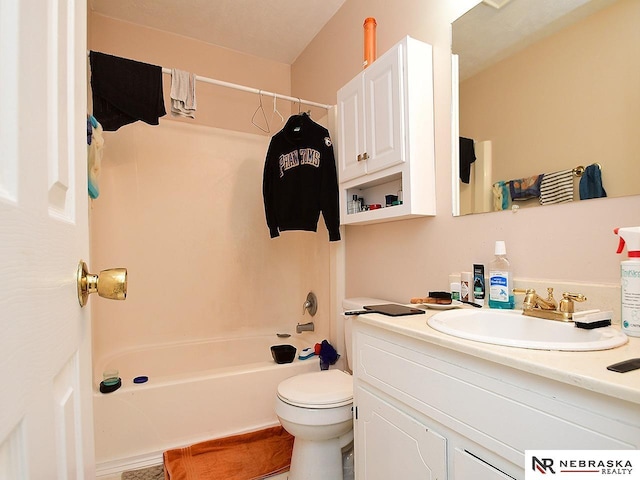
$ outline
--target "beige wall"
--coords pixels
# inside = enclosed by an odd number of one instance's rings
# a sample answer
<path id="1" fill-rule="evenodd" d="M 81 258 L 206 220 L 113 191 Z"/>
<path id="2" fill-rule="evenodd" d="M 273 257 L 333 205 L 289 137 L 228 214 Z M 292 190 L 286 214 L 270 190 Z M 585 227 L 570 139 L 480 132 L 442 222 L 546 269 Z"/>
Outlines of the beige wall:
<path id="1" fill-rule="evenodd" d="M 634 161 L 640 150 L 640 135 L 634 134 L 640 124 L 640 33 L 637 22 L 640 17 L 640 1 L 626 0 L 617 3 L 481 72 L 460 84 L 460 135 L 480 141 L 491 140 L 493 149 L 493 182 L 531 176 L 599 162 L 602 166 L 603 182 L 609 197 L 639 193 L 640 162 Z M 576 177 L 576 201 L 578 181 Z"/>
<path id="2" fill-rule="evenodd" d="M 319 318 L 329 313 L 321 308 L 329 294 L 329 247 L 322 224 L 318 235 L 296 234 L 273 241 L 266 239 L 260 194 L 246 185 L 258 182 L 264 155 L 257 158 L 260 142 L 267 140 L 249 122 L 257 104 L 253 96 L 224 89 L 208 99 L 205 87 L 198 90 L 199 118 L 185 132 L 180 121 L 163 120 L 169 136 L 188 137 L 189 153 L 173 156 L 147 150 L 152 137 L 142 140 L 150 127 L 133 125 L 126 135 L 108 134 L 101 197 L 92 204 L 92 254 L 95 270 L 118 265 L 130 266 L 130 296 L 126 303 L 93 302 L 97 352 L 142 343 L 197 338 L 270 325 L 245 322 L 245 316 L 294 325 L 300 318 L 301 302 L 309 288 L 319 291 L 321 307 Z M 517 212 L 503 212 L 456 218 L 451 217 L 450 22 L 477 2 L 440 0 L 399 0 L 393 3 L 367 0 L 349 0 L 291 67 L 238 54 L 190 40 L 93 16 L 90 22 L 90 48 L 260 88 L 334 104 L 337 90 L 362 69 L 362 20 L 371 15 L 378 20 L 378 50 L 381 54 L 407 34 L 434 45 L 435 133 L 437 200 L 437 217 L 346 228 L 346 294 L 376 296 L 402 302 L 430 290 L 447 288 L 449 273 L 470 269 L 472 262 L 490 262 L 495 239 L 505 239 L 517 278 L 549 279 L 594 283 L 617 283 L 620 257 L 614 254 L 617 241 L 611 230 L 617 226 L 639 225 L 639 197 L 599 200 Z M 227 160 L 228 174 L 223 179 L 216 159 L 199 159 L 193 176 L 222 181 L 225 198 L 214 196 L 221 191 L 217 185 L 200 212 L 177 209 L 162 193 L 169 188 L 180 202 L 191 198 L 191 183 L 182 177 L 181 160 L 199 156 L 199 144 L 220 133 L 208 127 L 250 133 L 240 140 L 245 161 Z M 202 231 L 190 231 L 190 237 L 214 238 L 224 246 L 198 239 L 198 246 L 212 246 L 194 257 L 195 248 L 162 251 L 160 245 L 181 246 L 183 225 L 193 226 L 202 221 Z M 168 279 L 181 285 L 178 299 L 171 298 L 171 289 L 159 283 L 159 265 L 168 262 Z M 158 183 L 146 183 L 162 171 L 172 172 Z M 162 208 L 147 198 L 142 193 L 157 195 Z M 157 217 L 158 233 L 150 223 L 152 215 Z M 234 255 L 233 267 L 228 263 L 228 255 Z M 186 269 L 180 258 L 194 265 Z M 242 299 L 248 307 L 235 308 Z M 255 290 L 259 290 L 259 301 L 254 300 Z M 278 281 L 290 282 L 282 289 Z M 188 295 L 189 285 L 197 291 Z"/>
<path id="3" fill-rule="evenodd" d="M 452 2 L 448 0 L 400 0 L 393 2 L 362 0 L 347 0 L 344 6 L 321 32 L 291 68 L 293 93 L 307 96 L 334 103 L 336 90 L 361 70 L 362 57 L 362 23 L 367 16 L 374 16 L 378 23 L 378 50 L 381 54 L 407 33 L 434 46 L 435 121 L 437 204 L 437 217 L 365 226 L 346 227 L 346 292 L 348 296 L 367 295 L 405 302 L 412 296 L 447 287 L 449 273 L 470 270 L 473 262 L 489 263 L 493 256 L 494 240 L 505 240 L 516 278 L 548 279 L 595 283 L 618 283 L 620 257 L 615 254 L 617 240 L 611 230 L 617 226 L 640 225 L 640 197 L 597 200 L 522 211 L 515 214 L 509 211 L 454 218 L 451 214 L 450 22 L 476 2 Z"/>
<path id="4" fill-rule="evenodd" d="M 192 72 L 198 75 L 274 92 L 290 93 L 290 66 L 197 41 L 158 30 L 143 27 L 92 13 L 89 18 L 89 37 L 88 44 L 90 49 L 170 68 L 176 68 Z M 197 83 L 198 112 L 195 120 L 176 120 L 186 122 L 251 133 L 262 134 L 251 122 L 252 116 L 259 104 L 259 96 L 209 84 Z M 170 76 L 164 75 L 165 104 L 168 113 L 169 107 Z M 270 118 L 273 108 L 272 98 L 263 97 L 263 105 Z M 290 110 L 289 102 L 280 101 L 277 108 L 286 117 Z"/>
<path id="5" fill-rule="evenodd" d="M 122 127 L 116 132 L 106 132 L 99 198 L 91 203 L 92 270 L 99 270 L 116 266 L 128 267 L 130 291 L 126 302 L 93 301 L 94 353 L 96 358 L 126 347 L 261 332 L 294 331 L 296 323 L 310 320 L 309 315 L 302 316 L 302 306 L 310 289 L 318 295 L 317 333 L 327 339 L 329 334 L 329 236 L 321 220 L 317 233 L 289 232 L 270 240 L 262 204 L 262 170 L 270 137 L 250 124 L 259 100 L 256 95 L 198 83 L 196 120 L 173 120 L 167 115 L 156 128 L 140 122 Z M 94 15 L 90 19 L 90 49 L 160 65 L 183 69 L 201 75 L 285 94 L 290 94 L 290 67 L 176 36 Z M 291 105 L 283 101 L 277 107 L 286 115 Z M 168 97 L 169 77 L 165 75 L 165 101 Z M 269 117 L 272 99 L 264 102 Z M 273 122 L 274 133 L 283 125 Z"/>

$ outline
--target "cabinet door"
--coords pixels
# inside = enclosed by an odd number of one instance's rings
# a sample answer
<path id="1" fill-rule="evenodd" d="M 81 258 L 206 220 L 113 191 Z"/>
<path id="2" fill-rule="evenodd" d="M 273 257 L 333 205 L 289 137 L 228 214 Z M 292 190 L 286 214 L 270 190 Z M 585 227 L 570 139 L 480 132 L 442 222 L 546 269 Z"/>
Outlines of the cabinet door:
<path id="1" fill-rule="evenodd" d="M 339 132 L 338 147 L 339 181 L 343 182 L 366 174 L 366 162 L 363 157 L 365 150 L 365 141 L 363 80 L 362 75 L 359 75 L 338 91 Z"/>
<path id="2" fill-rule="evenodd" d="M 480 480 L 514 480 L 514 477 L 503 472 L 493 465 L 465 451 L 455 448 L 453 465 L 454 475 L 454 480 L 465 480 L 469 479 Z"/>
<path id="3" fill-rule="evenodd" d="M 356 478 L 362 480 L 415 479 L 436 480 L 446 480 L 446 440 L 395 406 L 374 395 L 361 387 L 357 387 L 356 392 L 357 418 L 355 424 L 355 442 Z"/>
<path id="4" fill-rule="evenodd" d="M 364 72 L 365 110 L 367 169 L 367 173 L 371 173 L 405 161 L 404 121 L 405 98 L 402 88 L 402 70 L 404 50 L 404 45 L 399 44 L 396 48 L 377 60 Z"/>

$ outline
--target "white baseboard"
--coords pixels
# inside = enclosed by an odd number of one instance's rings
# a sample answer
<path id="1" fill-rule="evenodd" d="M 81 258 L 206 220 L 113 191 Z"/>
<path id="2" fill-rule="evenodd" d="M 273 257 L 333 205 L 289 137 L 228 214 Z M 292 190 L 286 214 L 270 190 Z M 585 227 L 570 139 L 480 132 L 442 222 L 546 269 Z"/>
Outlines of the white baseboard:
<path id="1" fill-rule="evenodd" d="M 161 451 L 144 455 L 126 458 L 115 461 L 104 462 L 96 464 L 96 479 L 106 479 L 115 475 L 119 475 L 124 471 L 140 469 L 163 464 L 163 452 Z"/>

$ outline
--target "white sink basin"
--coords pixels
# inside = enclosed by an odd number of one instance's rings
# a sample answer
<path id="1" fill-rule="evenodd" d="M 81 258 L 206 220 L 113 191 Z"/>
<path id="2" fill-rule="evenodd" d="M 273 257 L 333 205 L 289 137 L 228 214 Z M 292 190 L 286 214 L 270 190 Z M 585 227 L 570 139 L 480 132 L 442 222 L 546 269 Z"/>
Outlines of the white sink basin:
<path id="1" fill-rule="evenodd" d="M 441 332 L 458 337 L 485 343 L 532 349 L 567 351 L 589 351 L 611 349 L 627 343 L 628 337 L 619 330 L 610 326 L 588 330 L 575 327 L 573 323 L 540 319 L 522 315 L 522 311 L 506 311 L 483 309 L 460 309 L 441 312 L 428 319 L 428 325 Z"/>

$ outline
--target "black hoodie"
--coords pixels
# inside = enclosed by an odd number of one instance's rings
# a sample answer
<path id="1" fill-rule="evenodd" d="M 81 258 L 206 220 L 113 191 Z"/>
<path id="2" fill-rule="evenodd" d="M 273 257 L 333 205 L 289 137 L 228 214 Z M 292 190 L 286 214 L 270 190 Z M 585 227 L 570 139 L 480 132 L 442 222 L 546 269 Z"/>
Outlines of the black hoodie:
<path id="1" fill-rule="evenodd" d="M 306 114 L 292 115 L 282 130 L 272 137 L 266 157 L 263 178 L 263 193 L 266 219 L 271 238 L 278 237 L 280 231 L 295 230 L 316 231 L 321 211 L 329 234 L 329 241 L 340 241 L 339 224 L 338 187 L 334 153 L 328 130 L 315 122 Z"/>

